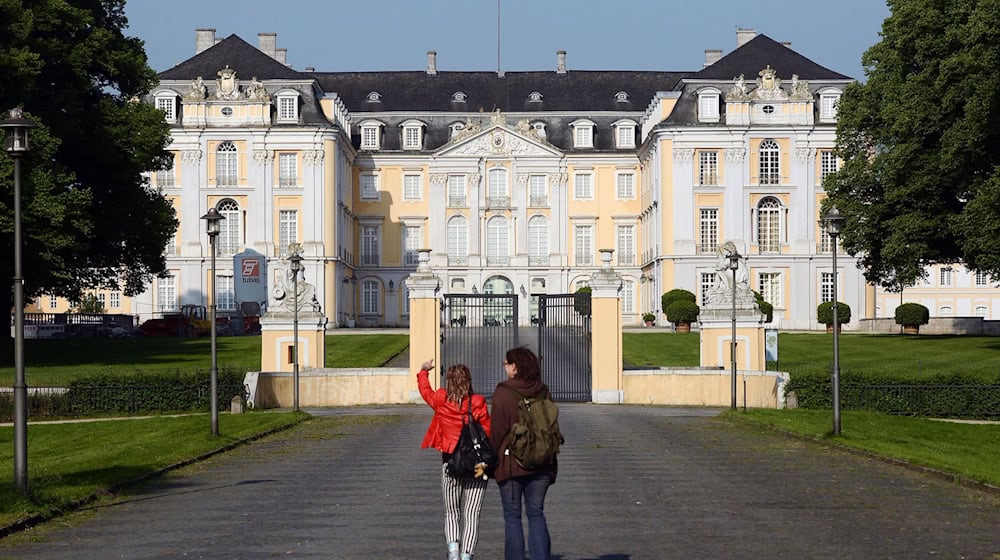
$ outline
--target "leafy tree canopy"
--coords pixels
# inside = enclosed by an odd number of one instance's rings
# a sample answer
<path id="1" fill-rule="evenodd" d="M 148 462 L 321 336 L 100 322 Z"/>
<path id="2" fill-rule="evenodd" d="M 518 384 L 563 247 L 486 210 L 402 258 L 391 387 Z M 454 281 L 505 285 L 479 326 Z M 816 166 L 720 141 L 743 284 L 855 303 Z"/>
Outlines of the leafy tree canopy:
<path id="1" fill-rule="evenodd" d="M 87 289 L 108 287 L 135 294 L 164 269 L 163 250 L 177 225 L 172 206 L 157 192 L 149 188 L 141 173 L 166 166 L 169 129 L 160 111 L 135 99 L 148 93 L 156 82 L 156 74 L 148 65 L 142 41 L 125 35 L 124 0 L 0 0 L 0 103 L 3 119 L 11 108 L 20 106 L 38 126 L 30 132 L 31 150 L 22 161 L 22 224 L 24 235 L 23 261 L 26 298 L 49 292 L 78 300 Z M 13 165 L 8 155 L 0 150 L 0 187 L 6 195 L 0 201 L 0 278 L 13 277 Z M 6 305 L 10 309 L 11 290 L 0 290 Z"/>
<path id="2" fill-rule="evenodd" d="M 849 85 L 839 104 L 838 143 L 844 166 L 823 184 L 831 196 L 823 208 L 834 202 L 847 219 L 841 236 L 845 249 L 858 257 L 868 280 L 891 289 L 910 285 L 922 276 L 925 264 L 964 262 L 972 268 L 1000 276 L 1000 162 L 1000 4 L 996 0 L 888 0 L 891 14 L 883 24 L 881 39 L 862 56 L 868 82 Z"/>

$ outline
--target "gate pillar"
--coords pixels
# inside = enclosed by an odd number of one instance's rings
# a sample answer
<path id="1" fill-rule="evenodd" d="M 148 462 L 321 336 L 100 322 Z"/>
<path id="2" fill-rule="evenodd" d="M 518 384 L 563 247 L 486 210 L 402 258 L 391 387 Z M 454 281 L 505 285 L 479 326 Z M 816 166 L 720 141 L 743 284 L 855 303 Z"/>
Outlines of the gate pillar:
<path id="1" fill-rule="evenodd" d="M 612 403 L 619 404 L 623 402 L 622 325 L 619 291 L 622 285 L 622 277 L 611 268 L 612 249 L 601 249 L 601 269 L 593 275 L 590 282 L 592 310 L 592 401 L 596 403 Z"/>
<path id="2" fill-rule="evenodd" d="M 418 249 L 418 265 L 416 271 L 407 277 L 405 282 L 409 291 L 410 307 L 409 349 L 409 363 L 412 374 L 409 385 L 414 401 L 419 400 L 416 383 L 415 373 L 426 360 L 434 358 L 436 367 L 442 368 L 440 352 L 441 329 L 440 322 L 440 300 L 436 297 L 441 285 L 440 278 L 434 274 L 430 266 L 430 249 Z M 440 375 L 429 375 L 431 386 L 436 389 L 439 384 Z"/>

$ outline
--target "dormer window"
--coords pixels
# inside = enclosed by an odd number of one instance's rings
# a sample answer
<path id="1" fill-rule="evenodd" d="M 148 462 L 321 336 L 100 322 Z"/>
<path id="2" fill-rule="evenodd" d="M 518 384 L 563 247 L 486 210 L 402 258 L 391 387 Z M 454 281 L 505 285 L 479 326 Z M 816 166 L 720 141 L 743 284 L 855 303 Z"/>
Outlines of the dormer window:
<path id="1" fill-rule="evenodd" d="M 452 96 L 452 101 L 457 102 L 465 102 L 467 98 L 467 94 L 461 91 L 456 91 Z"/>
<path id="2" fill-rule="evenodd" d="M 423 131 L 424 125 L 420 121 L 412 120 L 408 120 L 400 125 L 402 130 L 402 148 L 406 150 L 420 150 L 423 146 Z"/>
<path id="3" fill-rule="evenodd" d="M 155 96 L 155 106 L 164 113 L 164 118 L 167 123 L 177 123 L 176 96 L 173 92 L 164 92 Z"/>
<path id="4" fill-rule="evenodd" d="M 841 95 L 841 91 L 834 89 L 827 89 L 819 91 L 819 117 L 821 121 L 831 121 L 836 120 L 838 111 L 838 105 Z"/>
<path id="5" fill-rule="evenodd" d="M 541 103 L 543 100 L 543 96 L 540 92 L 534 91 L 528 94 L 528 102 L 533 103 Z"/>
<path id="6" fill-rule="evenodd" d="M 593 141 L 594 135 L 594 129 L 595 123 L 586 119 L 575 121 L 570 125 L 573 131 L 574 148 L 591 148 L 595 145 Z"/>
<path id="7" fill-rule="evenodd" d="M 636 126 L 636 122 L 629 120 L 621 120 L 614 123 L 613 124 L 615 131 L 615 140 L 617 148 L 633 148 L 636 144 L 635 136 Z"/>
<path id="8" fill-rule="evenodd" d="M 289 122 L 294 123 L 298 122 L 299 114 L 298 108 L 299 104 L 299 96 L 297 92 L 291 91 L 279 92 L 276 97 L 277 111 L 277 118 L 278 122 Z"/>
<path id="9" fill-rule="evenodd" d="M 720 90 L 713 88 L 706 88 L 698 92 L 698 118 L 699 122 L 704 122 L 715 123 L 720 121 Z"/>
<path id="10" fill-rule="evenodd" d="M 615 94 L 615 101 L 619 103 L 625 103 L 629 101 L 629 94 L 624 91 L 620 91 Z"/>
<path id="11" fill-rule="evenodd" d="M 361 149 L 366 150 L 378 150 L 381 146 L 381 132 L 383 124 L 377 121 L 365 121 L 359 125 L 361 140 Z"/>
<path id="12" fill-rule="evenodd" d="M 382 101 L 382 95 L 376 91 L 371 91 L 366 97 L 366 102 L 374 103 Z"/>

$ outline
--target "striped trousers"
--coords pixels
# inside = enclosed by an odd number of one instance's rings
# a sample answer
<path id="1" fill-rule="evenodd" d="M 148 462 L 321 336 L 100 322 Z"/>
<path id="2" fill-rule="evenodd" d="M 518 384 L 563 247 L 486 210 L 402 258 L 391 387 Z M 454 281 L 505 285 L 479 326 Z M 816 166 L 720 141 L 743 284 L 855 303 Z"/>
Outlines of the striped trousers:
<path id="1" fill-rule="evenodd" d="M 488 480 L 469 478 L 456 478 L 449 475 L 446 469 L 448 464 L 442 464 L 442 490 L 445 508 L 445 530 L 446 542 L 460 541 L 460 552 L 470 554 L 474 554 L 477 545 L 479 517 Z"/>

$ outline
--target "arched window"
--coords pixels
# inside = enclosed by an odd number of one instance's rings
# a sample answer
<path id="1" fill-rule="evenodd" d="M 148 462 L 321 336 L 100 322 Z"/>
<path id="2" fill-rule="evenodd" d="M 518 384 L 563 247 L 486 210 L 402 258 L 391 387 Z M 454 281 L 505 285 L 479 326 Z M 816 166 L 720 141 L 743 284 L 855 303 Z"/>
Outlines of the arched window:
<path id="1" fill-rule="evenodd" d="M 782 207 L 779 201 L 773 197 L 764 197 L 757 206 L 757 230 L 758 246 L 760 253 L 775 253 L 780 252 L 780 233 L 781 215 Z"/>
<path id="2" fill-rule="evenodd" d="M 468 265 L 468 221 L 466 217 L 462 216 L 454 216 L 448 222 L 447 232 L 448 238 L 448 257 L 450 265 Z"/>
<path id="3" fill-rule="evenodd" d="M 547 265 L 549 254 L 549 224 L 548 219 L 544 216 L 533 216 L 528 223 L 528 242 L 529 266 L 542 266 Z"/>
<path id="4" fill-rule="evenodd" d="M 507 219 L 502 216 L 495 216 L 487 222 L 487 233 L 486 237 L 487 245 L 486 249 L 487 257 L 487 264 L 491 266 L 509 266 L 509 224 Z"/>
<path id="5" fill-rule="evenodd" d="M 978 317 L 986 318 L 988 315 L 988 308 L 985 306 L 980 305 L 982 306 L 977 306 L 975 309 L 975 316 Z"/>
<path id="6" fill-rule="evenodd" d="M 762 185 L 776 185 L 780 184 L 780 152 L 778 144 L 773 139 L 766 139 L 761 142 L 759 150 L 759 183 Z"/>
<path id="7" fill-rule="evenodd" d="M 949 317 L 953 315 L 953 310 L 951 306 L 941 306 L 939 309 L 939 316 L 944 317 Z"/>
<path id="8" fill-rule="evenodd" d="M 222 256 L 232 255 L 238 252 L 240 241 L 242 228 L 241 219 L 241 212 L 238 204 L 234 201 L 230 199 L 226 199 L 219 202 L 216 207 L 217 210 L 225 219 L 220 222 L 220 233 L 217 242 L 217 255 Z"/>
<path id="9" fill-rule="evenodd" d="M 236 186 L 238 179 L 238 154 L 237 149 L 233 142 L 226 141 L 219 144 L 216 156 L 216 182 L 218 186 Z"/>

